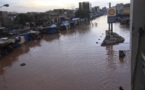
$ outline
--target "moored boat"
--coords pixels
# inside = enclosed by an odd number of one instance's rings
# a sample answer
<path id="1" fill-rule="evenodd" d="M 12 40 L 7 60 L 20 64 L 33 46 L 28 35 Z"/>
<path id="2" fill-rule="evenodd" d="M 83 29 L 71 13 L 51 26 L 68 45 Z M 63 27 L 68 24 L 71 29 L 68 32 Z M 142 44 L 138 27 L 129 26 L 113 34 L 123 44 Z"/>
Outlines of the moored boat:
<path id="1" fill-rule="evenodd" d="M 53 24 L 48 28 L 48 31 L 47 29 L 48 34 L 53 34 L 58 32 L 58 30 L 57 25 Z"/>
<path id="2" fill-rule="evenodd" d="M 62 22 L 62 24 L 60 25 L 60 29 L 63 30 L 68 30 L 70 27 L 70 22 L 66 21 Z"/>

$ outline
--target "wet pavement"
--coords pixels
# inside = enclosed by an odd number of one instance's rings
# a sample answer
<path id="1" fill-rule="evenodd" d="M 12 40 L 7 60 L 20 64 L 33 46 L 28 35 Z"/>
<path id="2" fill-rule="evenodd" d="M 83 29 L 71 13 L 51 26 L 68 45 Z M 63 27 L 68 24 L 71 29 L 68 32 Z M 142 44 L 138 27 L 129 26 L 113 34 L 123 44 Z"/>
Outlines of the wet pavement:
<path id="1" fill-rule="evenodd" d="M 113 46 L 101 47 L 102 42 L 105 37 L 105 32 L 108 28 L 106 15 L 101 17 L 94 20 L 89 24 L 83 25 L 78 26 L 77 28 L 66 31 L 61 31 L 60 33 L 51 35 L 45 35 L 43 39 L 29 42 L 16 49 L 5 57 L 1 58 L 0 63 L 0 90 L 119 90 L 119 86 L 122 86 L 126 90 L 130 90 L 130 69 L 129 50 L 130 40 L 129 42 L 130 34 L 130 30 L 126 26 L 122 26 L 118 23 L 114 24 L 114 31 L 119 34 L 125 38 L 125 42 L 121 44 Z M 119 59 L 119 50 L 125 50 L 127 55 L 124 59 Z M 22 67 L 21 64 L 26 64 Z M 94 24 L 91 23 L 98 23 Z"/>

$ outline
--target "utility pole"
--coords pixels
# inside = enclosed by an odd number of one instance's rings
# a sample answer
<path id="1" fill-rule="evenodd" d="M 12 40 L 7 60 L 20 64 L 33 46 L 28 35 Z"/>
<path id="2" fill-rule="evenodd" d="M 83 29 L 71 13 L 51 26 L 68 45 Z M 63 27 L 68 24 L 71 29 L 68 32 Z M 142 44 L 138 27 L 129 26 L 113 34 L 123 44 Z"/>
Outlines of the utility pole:
<path id="1" fill-rule="evenodd" d="M 108 27 L 109 30 L 111 30 L 111 23 L 108 23 L 109 26 Z M 109 8 L 111 8 L 111 3 L 109 3 Z"/>
<path id="2" fill-rule="evenodd" d="M 109 23 L 109 29 L 111 32 L 111 36 L 113 33 L 113 23 Z M 109 3 L 109 8 L 111 8 L 111 3 Z"/>

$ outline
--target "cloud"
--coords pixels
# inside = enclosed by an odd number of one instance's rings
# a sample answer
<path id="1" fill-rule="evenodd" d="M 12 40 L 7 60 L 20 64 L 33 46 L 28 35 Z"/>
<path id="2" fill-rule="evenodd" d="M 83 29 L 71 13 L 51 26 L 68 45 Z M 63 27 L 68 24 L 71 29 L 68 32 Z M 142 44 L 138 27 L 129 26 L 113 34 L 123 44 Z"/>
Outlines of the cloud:
<path id="1" fill-rule="evenodd" d="M 2 5 L 6 3 L 10 4 L 10 7 L 6 8 L 1 8 L 1 10 L 12 11 L 22 12 L 33 11 L 46 11 L 58 8 L 78 8 L 78 2 L 82 2 L 87 1 L 87 0 L 69 0 L 70 1 L 66 0 L 0 0 L 0 4 Z M 104 6 L 108 6 L 108 3 L 111 2 L 112 2 L 112 5 L 116 5 L 115 4 L 120 2 L 127 3 L 131 1 L 127 0 L 120 0 L 122 1 L 118 0 L 88 0 L 89 1 L 92 5 L 93 6 L 99 6 L 103 7 Z"/>

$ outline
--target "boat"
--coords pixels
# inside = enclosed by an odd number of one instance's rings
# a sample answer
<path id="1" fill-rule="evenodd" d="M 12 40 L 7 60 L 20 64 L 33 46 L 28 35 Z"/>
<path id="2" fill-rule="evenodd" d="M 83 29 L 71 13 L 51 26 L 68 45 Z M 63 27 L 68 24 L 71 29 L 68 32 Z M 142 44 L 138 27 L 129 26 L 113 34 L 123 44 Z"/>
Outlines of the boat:
<path id="1" fill-rule="evenodd" d="M 80 18 L 73 18 L 72 21 L 77 25 L 81 24 L 80 23 Z"/>
<path id="2" fill-rule="evenodd" d="M 60 25 L 60 29 L 63 30 L 68 30 L 70 27 L 70 22 L 66 21 L 62 22 L 62 24 Z"/>
<path id="3" fill-rule="evenodd" d="M 71 27 L 76 27 L 76 25 L 75 21 L 71 21 L 70 24 Z"/>
<path id="4" fill-rule="evenodd" d="M 40 39 L 41 37 L 40 32 L 38 31 L 31 30 L 27 33 L 29 33 L 29 39 L 32 40 Z"/>
<path id="5" fill-rule="evenodd" d="M 53 34 L 58 32 L 58 30 L 57 25 L 53 24 L 52 25 L 48 27 L 47 32 L 49 34 Z"/>
<path id="6" fill-rule="evenodd" d="M 15 39 L 6 37 L 2 37 L 4 38 L 0 38 L 0 57 L 4 56 L 5 55 L 9 52 L 11 52 L 14 48 Z"/>

